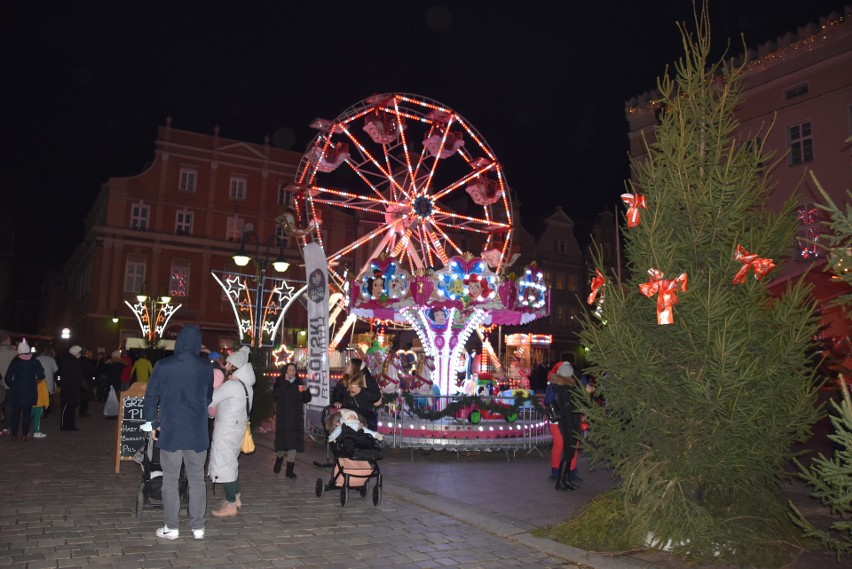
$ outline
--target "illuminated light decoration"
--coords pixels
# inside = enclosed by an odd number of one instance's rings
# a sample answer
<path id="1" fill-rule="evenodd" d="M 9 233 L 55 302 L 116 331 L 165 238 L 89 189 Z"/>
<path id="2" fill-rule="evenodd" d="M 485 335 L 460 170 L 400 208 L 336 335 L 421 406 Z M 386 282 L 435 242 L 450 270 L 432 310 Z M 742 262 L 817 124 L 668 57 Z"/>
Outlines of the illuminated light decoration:
<path id="1" fill-rule="evenodd" d="M 444 268 L 433 271 L 419 270 L 414 278 L 401 268 L 397 259 L 385 257 L 370 260 L 362 273 L 352 280 L 350 314 L 375 321 L 403 323 L 413 328 L 424 349 L 424 354 L 434 360 L 434 382 L 443 394 L 461 393 L 461 387 L 456 385 L 454 363 L 465 354 L 465 347 L 471 334 L 485 326 L 522 324 L 547 315 L 547 289 L 543 290 L 544 303 L 525 306 L 509 291 L 513 290 L 513 281 L 505 280 L 491 270 L 484 259 L 468 254 L 450 258 Z M 483 358 L 487 363 L 491 357 L 496 358 L 488 341 L 483 340 Z M 383 380 L 382 387 L 387 394 L 397 388 L 388 383 L 399 377 L 389 377 Z M 384 283 L 393 283 L 397 275 L 401 283 L 407 283 L 408 287 L 384 288 Z M 550 337 L 541 335 L 541 343 Z M 537 295 L 542 292 L 535 288 Z"/>
<path id="2" fill-rule="evenodd" d="M 128 301 L 124 302 L 131 310 L 136 317 L 144 338 L 151 342 L 155 342 L 162 338 L 163 333 L 167 326 L 170 319 L 182 306 L 183 304 L 173 305 L 168 302 L 158 300 L 155 296 L 132 304 Z M 141 294 L 139 298 L 145 298 Z"/>
<path id="3" fill-rule="evenodd" d="M 535 264 L 525 268 L 524 272 L 517 282 L 517 301 L 521 307 L 531 310 L 536 310 L 544 308 L 548 301 L 548 288 L 544 280 L 543 274 Z"/>
<path id="4" fill-rule="evenodd" d="M 812 202 L 799 208 L 797 214 L 799 223 L 798 230 L 798 235 L 796 240 L 797 256 L 801 259 L 805 260 L 817 258 L 821 256 L 821 246 L 820 229 L 821 221 L 818 209 Z"/>
<path id="5" fill-rule="evenodd" d="M 240 342 L 245 345 L 272 346 L 278 329 L 287 310 L 304 291 L 306 286 L 297 291 L 283 279 L 263 276 L 261 283 L 256 276 L 237 273 L 225 273 L 218 271 L 211 271 L 212 275 L 221 288 L 232 309 L 240 338 Z M 260 307 L 260 314 L 257 314 L 257 307 Z"/>
<path id="6" fill-rule="evenodd" d="M 412 275 L 418 270 L 446 264 L 449 259 L 469 248 L 474 251 L 497 251 L 490 261 L 499 274 L 511 250 L 512 226 L 511 193 L 501 166 L 482 136 L 461 116 L 444 105 L 420 96 L 400 93 L 387 93 L 371 97 L 353 105 L 333 120 L 317 122 L 318 132 L 298 166 L 294 183 L 299 189 L 297 223 L 304 227 L 316 217 L 320 208 L 358 213 L 361 225 L 369 230 L 350 242 L 328 247 L 319 231 L 308 231 L 300 237 L 302 244 L 312 240 L 323 245 L 330 263 L 329 275 L 332 286 L 340 290 L 345 280 L 333 263 L 341 263 L 358 248 L 358 258 L 373 259 L 383 253 L 394 258 Z M 476 204 L 465 191 L 466 186 L 486 179 L 495 183 L 489 191 L 500 198 L 492 203 Z M 349 155 L 333 173 L 320 168 L 319 149 L 327 161 L 341 142 L 347 145 Z M 361 275 L 367 266 L 355 267 L 355 274 Z M 462 200 L 469 205 L 460 208 Z"/>
<path id="7" fill-rule="evenodd" d="M 293 361 L 294 351 L 289 349 L 286 345 L 282 344 L 272 350 L 273 365 L 277 368 L 280 368 Z"/>
<path id="8" fill-rule="evenodd" d="M 841 27 L 847 23 L 848 17 L 841 14 L 838 18 L 826 22 L 820 26 L 818 30 L 784 46 L 779 46 L 771 41 L 757 48 L 757 54 L 763 54 L 756 57 L 750 57 L 745 66 L 749 72 L 762 72 L 789 59 L 816 49 L 818 43 L 833 41 L 837 33 L 842 31 Z M 625 112 L 631 115 L 655 114 L 661 106 L 659 92 L 655 90 L 630 99 L 625 107 Z M 805 30 L 811 28 L 806 25 Z"/>

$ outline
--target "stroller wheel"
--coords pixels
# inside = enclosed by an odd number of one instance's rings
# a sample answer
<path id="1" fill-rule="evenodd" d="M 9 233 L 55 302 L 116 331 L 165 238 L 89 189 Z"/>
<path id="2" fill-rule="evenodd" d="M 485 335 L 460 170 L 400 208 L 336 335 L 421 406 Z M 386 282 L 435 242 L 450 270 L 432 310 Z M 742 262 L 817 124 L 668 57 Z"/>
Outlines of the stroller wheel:
<path id="1" fill-rule="evenodd" d="M 136 514 L 137 519 L 141 520 L 143 516 L 145 501 L 145 483 L 143 480 L 140 485 L 137 497 Z"/>
<path id="2" fill-rule="evenodd" d="M 325 486 L 322 478 L 318 478 L 315 484 L 315 491 L 316 495 L 319 499 L 323 495 L 325 488 Z"/>
<path id="3" fill-rule="evenodd" d="M 378 506 L 381 502 L 382 492 L 381 486 L 378 482 L 373 488 L 372 495 L 372 499 L 374 506 Z"/>
<path id="4" fill-rule="evenodd" d="M 364 482 L 366 483 L 359 488 L 359 492 L 361 497 L 366 497 L 368 490 L 366 482 Z"/>
<path id="5" fill-rule="evenodd" d="M 349 488 L 347 483 L 341 487 L 340 498 L 340 502 L 342 507 L 346 507 L 348 503 L 349 499 Z"/>

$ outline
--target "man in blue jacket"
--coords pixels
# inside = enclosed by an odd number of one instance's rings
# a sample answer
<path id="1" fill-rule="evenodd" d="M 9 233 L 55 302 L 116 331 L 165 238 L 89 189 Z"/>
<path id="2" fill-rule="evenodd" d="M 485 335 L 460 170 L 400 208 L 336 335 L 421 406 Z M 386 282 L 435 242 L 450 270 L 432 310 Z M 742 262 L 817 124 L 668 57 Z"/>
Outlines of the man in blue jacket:
<path id="1" fill-rule="evenodd" d="M 189 488 L 189 506 L 190 524 L 195 539 L 203 539 L 206 508 L 206 488 L 204 480 L 204 466 L 209 445 L 207 407 L 212 402 L 213 386 L 213 368 L 205 358 L 200 357 L 201 333 L 198 327 L 190 325 L 183 328 L 177 336 L 174 355 L 157 362 L 149 379 L 144 400 L 143 415 L 149 429 L 153 426 L 158 429 L 157 440 L 163 472 L 162 496 L 165 526 L 156 530 L 157 537 L 172 540 L 179 538 L 179 477 L 182 463 L 185 467 Z"/>

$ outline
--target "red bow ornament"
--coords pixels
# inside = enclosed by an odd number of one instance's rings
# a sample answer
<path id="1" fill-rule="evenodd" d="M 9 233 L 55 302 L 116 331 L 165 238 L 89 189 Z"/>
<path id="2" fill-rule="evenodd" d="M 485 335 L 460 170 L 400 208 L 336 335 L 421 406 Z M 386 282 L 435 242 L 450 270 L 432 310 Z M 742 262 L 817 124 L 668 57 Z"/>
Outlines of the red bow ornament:
<path id="1" fill-rule="evenodd" d="M 734 277 L 732 281 L 734 285 L 744 284 L 749 267 L 753 269 L 755 278 L 759 281 L 770 271 L 777 265 L 770 259 L 764 258 L 760 258 L 756 255 L 750 253 L 738 244 L 735 252 L 734 259 L 744 264 Z"/>
<path id="2" fill-rule="evenodd" d="M 627 227 L 630 228 L 640 225 L 640 215 L 639 208 L 647 210 L 646 196 L 645 195 L 625 193 L 620 196 L 622 200 L 628 207 L 626 214 L 627 223 Z"/>
<path id="3" fill-rule="evenodd" d="M 603 274 L 596 268 L 595 272 L 595 276 L 591 279 L 591 291 L 588 297 L 587 302 L 589 304 L 593 304 L 599 290 L 605 283 L 605 278 Z"/>
<path id="4" fill-rule="evenodd" d="M 688 287 L 688 278 L 687 273 L 683 273 L 675 279 L 669 280 L 664 280 L 664 273 L 656 269 L 652 268 L 648 270 L 650 281 L 639 285 L 640 291 L 644 296 L 650 297 L 658 293 L 657 304 L 657 315 L 658 325 L 673 324 L 673 306 L 678 302 L 677 291 L 686 292 Z"/>

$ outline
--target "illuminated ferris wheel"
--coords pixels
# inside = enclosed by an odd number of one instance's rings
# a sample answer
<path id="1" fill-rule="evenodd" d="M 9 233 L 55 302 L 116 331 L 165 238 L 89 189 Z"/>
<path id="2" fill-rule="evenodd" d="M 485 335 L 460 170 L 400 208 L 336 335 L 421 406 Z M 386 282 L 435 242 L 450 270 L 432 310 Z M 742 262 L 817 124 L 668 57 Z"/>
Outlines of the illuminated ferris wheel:
<path id="1" fill-rule="evenodd" d="M 362 258 L 364 266 L 348 266 L 357 273 L 371 260 L 383 254 L 396 258 L 410 271 L 443 266 L 450 257 L 468 251 L 484 257 L 495 272 L 502 272 L 507 261 L 512 233 L 512 212 L 510 192 L 500 163 L 482 136 L 459 114 L 445 105 L 418 95 L 390 93 L 367 98 L 352 106 L 332 121 L 318 121 L 314 125 L 320 131 L 308 146 L 299 166 L 296 178 L 298 210 L 292 223 L 307 228 L 300 233 L 304 241 L 318 241 L 326 250 L 331 272 L 338 284 L 344 282 L 340 262 Z M 340 246 L 333 237 L 324 244 L 321 215 L 330 208 L 352 215 L 356 230 L 355 238 Z"/>

